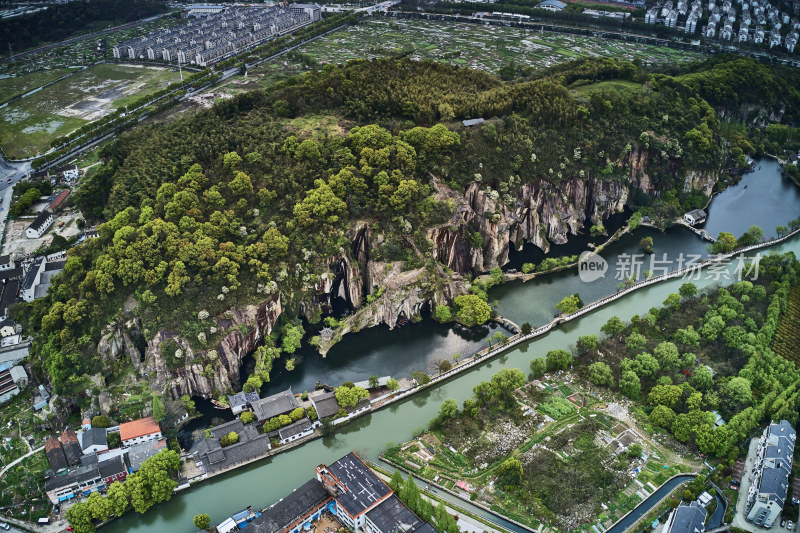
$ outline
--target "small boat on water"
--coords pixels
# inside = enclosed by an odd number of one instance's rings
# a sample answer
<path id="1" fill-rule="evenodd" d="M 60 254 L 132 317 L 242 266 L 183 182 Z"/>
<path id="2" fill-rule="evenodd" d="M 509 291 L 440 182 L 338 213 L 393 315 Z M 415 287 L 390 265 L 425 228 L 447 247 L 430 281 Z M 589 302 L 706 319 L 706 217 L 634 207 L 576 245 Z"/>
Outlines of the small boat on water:
<path id="1" fill-rule="evenodd" d="M 228 409 L 228 407 L 217 400 L 216 399 L 212 399 L 211 402 L 213 406 L 217 409 Z"/>

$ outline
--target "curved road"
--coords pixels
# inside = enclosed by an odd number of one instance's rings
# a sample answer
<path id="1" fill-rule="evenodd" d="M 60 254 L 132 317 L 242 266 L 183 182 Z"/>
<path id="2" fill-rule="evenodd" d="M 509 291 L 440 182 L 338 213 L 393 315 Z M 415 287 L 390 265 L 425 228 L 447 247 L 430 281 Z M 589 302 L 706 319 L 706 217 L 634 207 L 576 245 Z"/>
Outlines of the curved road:
<path id="1" fill-rule="evenodd" d="M 32 450 L 26 454 L 16 459 L 4 467 L 0 471 L 0 478 L 4 475 L 7 470 L 16 465 L 26 458 L 31 456 L 40 451 L 44 450 L 44 446 L 40 447 Z"/>

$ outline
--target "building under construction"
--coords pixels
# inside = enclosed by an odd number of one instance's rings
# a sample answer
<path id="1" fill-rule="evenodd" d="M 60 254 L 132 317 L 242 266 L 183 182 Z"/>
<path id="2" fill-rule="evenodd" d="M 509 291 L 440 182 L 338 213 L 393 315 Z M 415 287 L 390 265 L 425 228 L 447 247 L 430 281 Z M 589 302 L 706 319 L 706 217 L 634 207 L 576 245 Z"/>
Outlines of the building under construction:
<path id="1" fill-rule="evenodd" d="M 219 10 L 209 10 L 205 15 L 178 26 L 161 29 L 149 34 L 116 44 L 113 48 L 114 58 L 124 60 L 162 61 L 171 63 L 192 64 L 205 67 L 264 43 L 274 38 L 290 33 L 320 20 L 320 7 L 315 4 L 289 4 L 285 2 L 267 6 L 240 6 L 226 7 Z"/>

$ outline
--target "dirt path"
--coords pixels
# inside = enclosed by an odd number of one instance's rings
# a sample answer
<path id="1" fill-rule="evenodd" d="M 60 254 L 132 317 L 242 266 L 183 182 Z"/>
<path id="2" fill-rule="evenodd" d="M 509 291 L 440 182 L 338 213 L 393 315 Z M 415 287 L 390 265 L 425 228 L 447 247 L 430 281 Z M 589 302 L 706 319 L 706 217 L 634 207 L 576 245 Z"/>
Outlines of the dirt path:
<path id="1" fill-rule="evenodd" d="M 41 446 L 16 459 L 4 467 L 0 471 L 0 478 L 4 475 L 7 470 L 19 463 L 26 458 L 31 456 L 40 451 L 44 450 L 44 446 Z"/>

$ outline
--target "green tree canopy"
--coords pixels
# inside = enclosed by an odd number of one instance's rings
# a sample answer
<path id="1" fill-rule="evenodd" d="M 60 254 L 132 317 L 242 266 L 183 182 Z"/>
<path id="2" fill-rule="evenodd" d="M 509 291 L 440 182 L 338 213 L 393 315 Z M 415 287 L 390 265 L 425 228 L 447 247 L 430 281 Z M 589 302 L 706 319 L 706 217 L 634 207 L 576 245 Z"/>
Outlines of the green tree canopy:
<path id="1" fill-rule="evenodd" d="M 459 322 L 467 326 L 473 326 L 483 324 L 489 320 L 491 316 L 491 307 L 482 299 L 479 296 L 472 294 L 460 295 L 455 298 L 454 302 L 458 310 L 456 315 Z"/>

